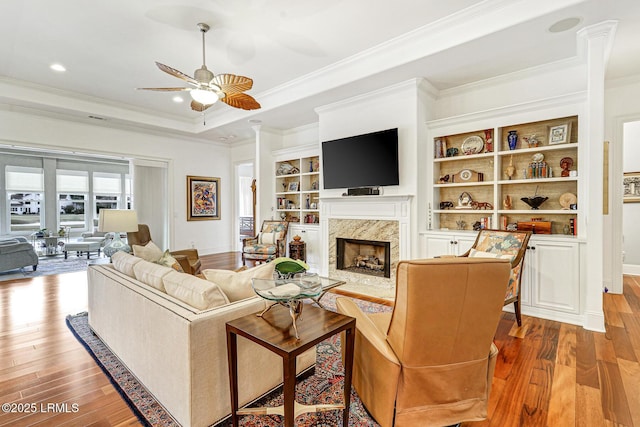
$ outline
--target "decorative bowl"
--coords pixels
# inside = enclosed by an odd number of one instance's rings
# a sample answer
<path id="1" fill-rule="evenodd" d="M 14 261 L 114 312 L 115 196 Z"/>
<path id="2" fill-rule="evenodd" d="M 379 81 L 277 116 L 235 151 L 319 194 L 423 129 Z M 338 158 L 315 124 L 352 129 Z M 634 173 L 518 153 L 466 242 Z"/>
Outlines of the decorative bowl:
<path id="1" fill-rule="evenodd" d="M 520 199 L 532 208 L 535 210 L 539 209 L 540 205 L 545 202 L 548 198 L 549 197 L 538 196 L 534 196 L 536 197 L 528 198 L 530 197 L 524 197 Z"/>

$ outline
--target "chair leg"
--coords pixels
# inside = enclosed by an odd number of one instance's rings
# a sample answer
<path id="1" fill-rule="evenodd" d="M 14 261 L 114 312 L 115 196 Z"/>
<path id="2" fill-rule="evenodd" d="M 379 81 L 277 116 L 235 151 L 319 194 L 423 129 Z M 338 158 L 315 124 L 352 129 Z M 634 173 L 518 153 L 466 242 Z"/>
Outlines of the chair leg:
<path id="1" fill-rule="evenodd" d="M 522 327 L 521 312 L 520 300 L 519 298 L 515 301 L 514 302 L 514 309 L 517 323 L 518 327 Z"/>

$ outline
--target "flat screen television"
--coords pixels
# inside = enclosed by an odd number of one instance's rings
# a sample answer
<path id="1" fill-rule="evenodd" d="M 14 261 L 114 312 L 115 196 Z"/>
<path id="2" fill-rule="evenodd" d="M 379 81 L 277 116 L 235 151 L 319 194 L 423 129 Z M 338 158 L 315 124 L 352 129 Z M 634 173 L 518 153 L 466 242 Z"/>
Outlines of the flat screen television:
<path id="1" fill-rule="evenodd" d="M 395 128 L 356 136 L 322 142 L 322 156 L 324 188 L 329 189 L 399 185 L 398 136 L 398 129 Z"/>

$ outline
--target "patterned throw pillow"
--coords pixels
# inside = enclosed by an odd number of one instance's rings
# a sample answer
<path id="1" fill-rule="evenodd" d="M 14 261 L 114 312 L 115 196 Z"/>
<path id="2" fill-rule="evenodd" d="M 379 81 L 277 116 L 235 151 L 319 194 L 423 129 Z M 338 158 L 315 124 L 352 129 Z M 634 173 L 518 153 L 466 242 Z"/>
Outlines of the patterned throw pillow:
<path id="1" fill-rule="evenodd" d="M 169 250 L 166 250 L 160 258 L 155 263 L 165 266 L 170 267 L 179 272 L 184 273 L 184 271 L 178 261 L 170 254 Z"/>

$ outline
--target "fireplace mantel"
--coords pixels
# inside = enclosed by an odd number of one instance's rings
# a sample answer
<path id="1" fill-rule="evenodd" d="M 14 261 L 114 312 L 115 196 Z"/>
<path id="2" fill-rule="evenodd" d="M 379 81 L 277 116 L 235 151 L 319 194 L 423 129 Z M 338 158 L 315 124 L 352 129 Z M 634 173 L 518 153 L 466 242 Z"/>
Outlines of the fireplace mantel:
<path id="1" fill-rule="evenodd" d="M 336 237 L 329 231 L 330 223 L 335 224 L 335 220 L 348 220 L 350 228 L 358 232 L 358 221 L 362 221 L 368 229 L 373 228 L 372 223 L 379 221 L 386 226 L 382 227 L 388 230 L 389 221 L 397 223 L 393 246 L 395 247 L 395 259 L 393 265 L 400 259 L 410 259 L 411 247 L 410 231 L 411 227 L 411 205 L 414 195 L 381 195 L 379 196 L 362 196 L 320 197 L 321 219 L 321 230 L 323 246 L 323 251 L 322 273 L 327 274 L 334 271 L 334 266 L 329 266 L 335 259 L 335 244 L 332 240 Z M 351 238 L 363 238 L 356 235 L 352 236 L 339 236 Z M 395 277 L 395 271 L 391 274 Z M 394 282 L 393 276 L 390 282 Z"/>

